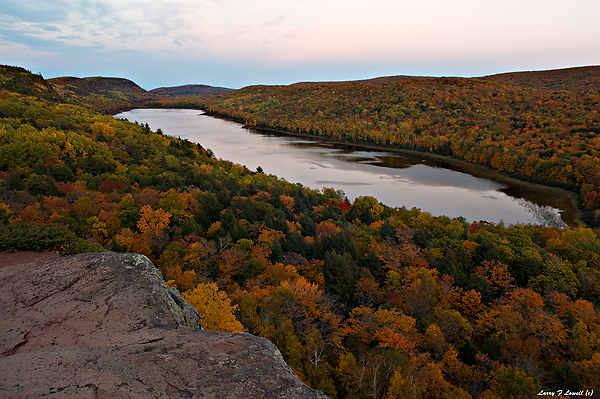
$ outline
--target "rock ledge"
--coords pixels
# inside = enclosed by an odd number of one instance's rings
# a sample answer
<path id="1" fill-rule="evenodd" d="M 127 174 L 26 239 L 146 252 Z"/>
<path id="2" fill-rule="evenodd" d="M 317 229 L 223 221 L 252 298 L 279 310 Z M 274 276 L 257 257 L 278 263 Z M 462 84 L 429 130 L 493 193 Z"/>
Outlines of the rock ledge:
<path id="1" fill-rule="evenodd" d="M 267 340 L 248 334 L 231 334 L 202 330 L 198 313 L 173 290 L 168 290 L 158 271 L 145 256 L 131 254 L 97 253 L 73 256 L 41 264 L 17 264 L 0 268 L 0 397 L 23 398 L 245 398 L 327 398 L 323 394 L 308 387 L 298 379 L 284 362 L 275 346 Z"/>

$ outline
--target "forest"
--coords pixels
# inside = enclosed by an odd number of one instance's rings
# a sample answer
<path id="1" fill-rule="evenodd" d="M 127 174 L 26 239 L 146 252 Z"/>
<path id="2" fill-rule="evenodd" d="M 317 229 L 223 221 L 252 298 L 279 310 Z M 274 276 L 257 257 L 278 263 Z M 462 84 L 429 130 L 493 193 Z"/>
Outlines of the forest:
<path id="1" fill-rule="evenodd" d="M 582 221 L 591 227 L 600 226 L 600 83 L 600 67 L 574 69 L 572 80 L 565 78 L 565 85 L 550 84 L 553 75 L 510 74 L 477 79 L 455 78 L 434 78 L 413 80 L 322 83 L 302 83 L 286 86 L 251 86 L 222 95 L 195 99 L 196 105 L 211 114 L 238 120 L 247 126 L 280 130 L 344 142 L 421 151 L 452 157 L 488 167 L 496 171 L 519 179 L 567 189 L 578 194 Z M 581 76 L 588 77 L 592 73 L 591 83 L 583 85 Z"/>
<path id="2" fill-rule="evenodd" d="M 84 107 L 85 98 L 65 98 L 60 88 L 21 68 L 0 68 L 0 251 L 49 250 L 67 254 L 96 251 L 136 252 L 148 256 L 160 269 L 168 285 L 176 288 L 201 312 L 204 328 L 230 332 L 245 331 L 272 340 L 295 373 L 308 384 L 334 398 L 528 398 L 544 390 L 598 390 L 600 384 L 600 240 L 594 227 L 564 229 L 527 225 L 504 225 L 482 221 L 469 223 L 463 218 L 435 217 L 418 209 L 390 208 L 368 196 L 351 201 L 334 188 L 315 190 L 214 157 L 210 149 L 92 110 L 103 98 L 97 94 L 93 104 Z M 591 95 L 549 94 L 525 107 L 528 89 L 456 80 L 380 86 L 387 96 L 396 95 L 395 104 L 372 110 L 372 86 L 353 83 L 317 86 L 300 96 L 305 86 L 242 89 L 207 101 L 236 107 L 238 119 L 252 111 L 254 126 L 273 120 L 287 129 L 334 135 L 355 134 L 356 139 L 371 141 L 407 140 L 419 149 L 430 143 L 432 151 L 487 155 L 506 168 L 512 158 L 515 170 L 527 170 L 519 161 L 548 173 L 545 178 L 581 189 L 588 210 L 598 209 L 595 196 L 598 160 L 596 150 L 598 98 Z M 545 125 L 552 117 L 569 132 L 569 142 L 554 134 L 555 125 Z M 463 124 L 468 133 L 464 140 L 452 140 Z M 452 98 L 464 98 L 454 108 L 444 100 L 452 92 Z M 350 92 L 363 109 L 341 106 L 352 100 Z M 470 118 L 462 118 L 467 101 L 472 103 Z M 504 104 L 507 115 L 495 114 L 497 104 Z M 415 116 L 405 120 L 410 126 L 402 127 L 400 114 Z M 354 123 L 371 129 L 345 130 Z M 265 101 L 243 100 L 261 94 Z M 275 94 L 287 93 L 287 103 Z M 298 117 L 304 113 L 316 119 Z"/>

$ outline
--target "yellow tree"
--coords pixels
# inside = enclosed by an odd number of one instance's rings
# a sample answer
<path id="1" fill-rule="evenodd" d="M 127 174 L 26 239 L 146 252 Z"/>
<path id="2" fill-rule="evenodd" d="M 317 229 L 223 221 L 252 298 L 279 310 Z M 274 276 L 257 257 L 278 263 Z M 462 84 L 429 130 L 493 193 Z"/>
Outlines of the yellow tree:
<path id="1" fill-rule="evenodd" d="M 13 213 L 9 205 L 5 204 L 4 202 L 0 201 L 0 222 L 4 221 L 4 223 L 7 223 L 13 217 Z"/>
<path id="2" fill-rule="evenodd" d="M 137 223 L 137 227 L 144 236 L 156 236 L 164 229 L 168 226 L 172 214 L 161 209 L 153 210 L 148 204 L 140 209 L 140 218 Z"/>
<path id="3" fill-rule="evenodd" d="M 407 368 L 397 368 L 390 380 L 390 386 L 385 397 L 387 399 L 421 398 L 425 399 L 443 397 L 449 397 L 468 398 L 468 396 L 459 394 L 462 389 L 453 393 L 453 387 L 448 382 L 444 380 L 441 368 L 439 363 L 432 362 L 428 355 L 424 354 L 411 357 Z"/>
<path id="4" fill-rule="evenodd" d="M 225 292 L 219 290 L 215 283 L 211 282 L 207 284 L 201 283 L 194 289 L 185 292 L 181 295 L 188 303 L 197 309 L 202 320 L 203 327 L 208 330 L 214 330 L 235 333 L 245 331 L 240 322 L 236 319 L 233 312 L 237 309 L 237 305 L 232 306 L 230 301 Z"/>
<path id="5" fill-rule="evenodd" d="M 373 315 L 378 324 L 377 328 L 373 333 L 374 337 L 378 339 L 382 347 L 390 347 L 405 354 L 410 353 L 414 350 L 415 343 L 418 339 L 418 334 L 415 328 L 416 320 L 395 310 L 379 309 Z"/>
<path id="6" fill-rule="evenodd" d="M 346 390 L 353 390 L 357 391 L 362 389 L 362 382 L 360 378 L 360 371 L 355 357 L 352 353 L 348 352 L 349 353 L 341 353 L 339 356 L 338 366 L 336 370 L 336 373 L 341 382 L 343 386 Z"/>

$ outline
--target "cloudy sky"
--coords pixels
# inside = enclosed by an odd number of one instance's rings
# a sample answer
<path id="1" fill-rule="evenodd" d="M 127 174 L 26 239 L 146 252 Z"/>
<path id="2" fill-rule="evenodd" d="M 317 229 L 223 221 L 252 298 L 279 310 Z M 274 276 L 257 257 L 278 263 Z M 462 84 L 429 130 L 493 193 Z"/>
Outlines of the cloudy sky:
<path id="1" fill-rule="evenodd" d="M 130 78 L 145 89 L 194 83 L 237 88 L 253 84 L 288 84 L 300 81 L 347 80 L 392 75 L 475 76 L 511 71 L 548 69 L 600 64 L 600 1 L 593 0 L 232 0 L 3 0 L 0 9 L 0 64 L 18 65 L 49 78 L 60 76 L 112 76 Z"/>

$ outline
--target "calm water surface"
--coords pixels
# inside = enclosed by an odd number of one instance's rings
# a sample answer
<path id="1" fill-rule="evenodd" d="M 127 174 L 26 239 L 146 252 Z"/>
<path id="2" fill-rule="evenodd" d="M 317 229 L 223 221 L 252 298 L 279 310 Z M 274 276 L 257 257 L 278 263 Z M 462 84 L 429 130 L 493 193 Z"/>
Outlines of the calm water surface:
<path id="1" fill-rule="evenodd" d="M 563 226 L 558 209 L 539 205 L 525 199 L 512 197 L 500 191 L 507 188 L 502 184 L 445 168 L 432 166 L 430 161 L 418 156 L 411 156 L 383 151 L 373 151 L 247 129 L 238 123 L 203 115 L 201 110 L 139 109 L 115 115 L 116 118 L 125 118 L 132 122 L 148 123 L 152 130 L 160 128 L 166 134 L 187 139 L 213 151 L 216 157 L 236 162 L 254 170 L 259 166 L 267 173 L 316 189 L 327 187 L 343 190 L 350 200 L 362 196 L 372 196 L 390 207 L 416 207 L 435 215 L 446 215 L 452 217 L 464 216 L 469 222 L 483 220 L 513 224 L 522 223 Z"/>

